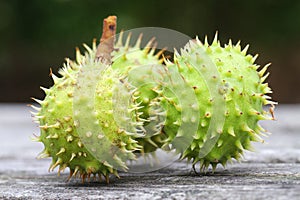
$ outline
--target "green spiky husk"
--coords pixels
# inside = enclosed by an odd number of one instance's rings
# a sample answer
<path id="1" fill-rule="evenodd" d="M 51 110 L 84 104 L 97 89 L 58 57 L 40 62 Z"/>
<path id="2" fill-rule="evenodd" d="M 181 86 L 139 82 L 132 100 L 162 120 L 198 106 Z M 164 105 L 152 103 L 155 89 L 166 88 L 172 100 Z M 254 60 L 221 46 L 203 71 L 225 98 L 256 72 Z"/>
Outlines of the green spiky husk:
<path id="1" fill-rule="evenodd" d="M 149 43 L 145 49 L 141 50 L 139 46 L 141 38 L 138 39 L 136 46 L 129 48 L 129 39 L 123 46 L 121 37 L 115 46 L 116 50 L 112 53 L 113 63 L 111 67 L 95 61 L 96 44 L 91 48 L 85 45 L 87 49 L 86 55 L 82 55 L 77 51 L 76 62 L 68 60 L 64 68 L 60 71 L 61 79 L 52 74 L 54 85 L 49 89 L 42 88 L 46 94 L 45 100 L 41 101 L 37 100 L 41 105 L 34 117 L 40 123 L 41 135 L 36 139 L 44 144 L 45 148 L 40 157 L 52 157 L 51 171 L 59 165 L 59 172 L 70 167 L 70 177 L 79 175 L 84 180 L 92 175 L 103 175 L 108 179 L 110 173 L 118 176 L 116 168 L 122 168 L 126 170 L 125 162 L 129 159 L 135 159 L 135 153 L 148 153 L 172 143 L 176 138 L 180 138 L 179 129 L 182 124 L 180 117 L 182 113 L 180 103 L 190 103 L 180 101 L 172 91 L 157 82 L 149 84 L 148 80 L 131 71 L 145 65 L 157 64 L 162 63 L 159 59 L 160 52 L 154 56 L 155 49 L 151 49 Z M 175 53 L 174 63 L 164 60 L 168 69 L 180 74 L 187 86 L 193 89 L 197 98 L 197 106 L 198 116 L 191 116 L 190 120 L 196 117 L 200 118 L 198 128 L 188 148 L 181 149 L 180 146 L 172 146 L 182 155 L 182 159 L 186 158 L 195 164 L 199 162 L 201 169 L 206 169 L 211 165 L 214 170 L 219 163 L 224 165 L 233 158 L 239 160 L 244 150 L 251 150 L 251 141 L 262 141 L 259 136 L 264 130 L 258 124 L 258 120 L 271 119 L 263 109 L 264 105 L 275 105 L 267 95 L 271 90 L 265 80 L 268 74 L 264 75 L 268 65 L 257 71 L 260 66 L 254 64 L 256 57 L 247 54 L 247 47 L 242 51 L 239 44 L 235 45 L 229 44 L 222 48 L 216 37 L 214 41 L 210 46 L 207 42 L 203 44 L 197 39 L 188 43 L 181 53 Z M 80 70 L 94 67 L 107 68 L 97 83 L 94 100 L 96 121 L 91 122 L 102 128 L 104 135 L 93 135 L 95 143 L 106 137 L 112 145 L 121 149 L 121 154 L 115 157 L 116 163 L 108 163 L 101 156 L 101 151 L 104 156 L 107 147 L 97 146 L 96 152 L 100 153 L 97 157 L 86 148 L 77 130 L 78 124 L 74 115 L 74 92 Z M 112 95 L 116 82 L 128 83 L 129 98 L 131 102 L 128 123 L 132 123 L 136 129 L 131 132 L 123 129 L 114 119 L 113 110 Z M 224 98 L 225 110 L 223 114 L 225 120 L 223 126 L 216 125 L 217 140 L 210 151 L 202 157 L 200 153 L 204 145 L 209 139 L 207 134 L 210 123 L 215 114 L 213 108 L 215 103 L 207 83 L 207 78 L 223 87 L 217 89 L 220 97 Z M 204 78 L 201 74 L 205 76 L 206 64 L 205 59 L 198 55 L 208 57 L 216 67 L 218 75 Z M 143 129 L 151 122 L 162 123 L 157 119 L 163 115 L 167 120 L 161 125 L 162 129 L 156 129 L 150 133 Z M 152 72 L 143 72 L 148 78 L 152 76 Z M 142 129 L 144 136 L 134 134 Z M 200 65 L 198 72 L 193 65 Z M 88 105 L 83 104 L 77 104 L 83 108 Z M 117 162 L 118 166 L 114 166 Z"/>
<path id="2" fill-rule="evenodd" d="M 257 56 L 254 57 L 247 53 L 248 46 L 242 51 L 240 44 L 232 45 L 231 41 L 224 47 L 221 46 L 216 36 L 212 44 L 208 44 L 207 39 L 203 45 L 198 39 L 191 41 L 181 50 L 181 54 L 176 52 L 174 58 L 174 63 L 166 61 L 168 68 L 175 70 L 180 74 L 188 85 L 193 88 L 197 97 L 199 109 L 199 121 L 198 130 L 193 136 L 193 140 L 188 148 L 178 151 L 182 154 L 181 158 L 191 160 L 194 165 L 199 162 L 201 171 L 206 169 L 211 165 L 215 169 L 218 163 L 224 165 L 233 158 L 239 161 L 245 150 L 252 150 L 251 141 L 258 141 L 263 142 L 259 135 L 264 135 L 265 130 L 258 124 L 259 120 L 273 120 L 272 111 L 274 104 L 267 95 L 271 90 L 265 80 L 269 73 L 265 74 L 269 64 L 263 67 L 258 71 L 259 66 L 254 63 Z M 177 108 L 180 104 L 177 97 L 166 88 L 162 92 L 164 99 L 162 103 L 167 111 L 167 120 L 163 131 L 168 136 L 165 140 L 165 144 L 170 143 L 178 136 L 178 129 L 184 123 L 177 118 L 181 115 L 181 110 Z M 210 80 L 216 87 L 212 89 L 218 91 L 219 98 L 224 99 L 223 103 L 225 108 L 223 115 L 225 123 L 213 124 L 216 129 L 212 135 L 208 135 L 208 131 L 212 118 L 216 114 L 216 110 L 213 110 L 214 106 L 218 109 L 215 101 L 217 96 L 212 97 L 211 90 L 207 85 Z M 206 73 L 211 66 L 205 61 L 205 57 L 209 58 L 217 69 L 217 74 L 212 74 Z M 201 151 L 209 140 L 213 140 L 212 148 L 206 154 L 201 154 Z M 271 112 L 263 110 L 264 105 L 271 105 Z"/>
<path id="3" fill-rule="evenodd" d="M 118 177 L 117 168 L 127 170 L 125 162 L 129 159 L 135 159 L 134 151 L 141 151 L 141 147 L 135 139 L 134 135 L 136 130 L 129 131 L 121 128 L 114 118 L 112 93 L 116 83 L 124 82 L 126 78 L 124 74 L 128 73 L 130 69 L 143 64 L 152 63 L 160 63 L 159 56 L 155 55 L 150 42 L 144 50 L 140 49 L 141 38 L 138 39 L 135 47 L 130 47 L 128 42 L 130 38 L 128 38 L 126 43 L 123 47 L 121 34 L 116 45 L 117 49 L 114 53 L 112 66 L 107 66 L 95 60 L 96 46 L 95 40 L 92 48 L 84 45 L 87 50 L 86 54 L 82 56 L 77 48 L 76 53 L 76 61 L 72 61 L 68 59 L 64 67 L 59 71 L 60 79 L 50 72 L 54 82 L 54 84 L 50 89 L 42 88 L 45 92 L 46 96 L 43 101 L 34 99 L 40 104 L 40 108 L 33 106 L 38 112 L 33 114 L 35 119 L 40 125 L 41 133 L 36 139 L 44 144 L 45 148 L 40 154 L 38 158 L 52 157 L 52 163 L 49 169 L 50 171 L 59 166 L 58 174 L 66 168 L 70 168 L 70 178 L 79 174 L 83 181 L 93 175 L 105 176 L 107 181 L 110 174 L 114 174 Z M 82 114 L 74 110 L 74 92 L 78 84 L 78 76 L 82 69 L 97 69 L 105 68 L 96 84 L 95 92 L 93 113 L 83 113 L 83 115 L 89 114 L 94 114 L 96 118 L 95 122 L 90 122 L 98 125 L 102 130 L 104 134 L 94 135 L 86 135 L 95 138 L 95 152 L 98 152 L 95 158 L 95 153 L 86 148 L 78 131 L 80 126 L 74 114 L 78 115 Z M 130 119 L 126 119 L 136 127 L 140 126 L 137 110 L 140 106 L 136 103 L 140 97 L 133 94 L 135 87 L 129 87 L 128 91 L 131 104 L 129 108 L 129 113 Z M 111 144 L 120 149 L 119 156 L 115 160 L 119 166 L 114 166 L 101 157 L 101 153 L 104 155 Z M 77 100 L 82 102 L 75 105 L 82 110 L 91 105 L 85 105 L 85 98 L 90 98 L 81 94 Z M 97 145 L 97 142 L 104 138 L 110 140 L 107 148 Z M 127 98 L 124 95 L 119 98 Z"/>

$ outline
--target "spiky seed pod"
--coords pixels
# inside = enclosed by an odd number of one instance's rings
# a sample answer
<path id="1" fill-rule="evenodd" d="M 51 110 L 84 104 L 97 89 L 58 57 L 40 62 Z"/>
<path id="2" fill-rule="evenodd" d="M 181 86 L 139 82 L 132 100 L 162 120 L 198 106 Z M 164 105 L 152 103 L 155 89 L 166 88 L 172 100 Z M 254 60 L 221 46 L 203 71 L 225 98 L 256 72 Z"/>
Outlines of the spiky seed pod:
<path id="1" fill-rule="evenodd" d="M 118 175 L 116 169 L 127 169 L 125 162 L 130 159 L 135 159 L 136 153 L 147 153 L 152 152 L 159 148 L 174 149 L 182 155 L 182 159 L 192 160 L 194 165 L 200 161 L 200 169 L 207 169 L 211 164 L 214 170 L 219 163 L 224 165 L 233 158 L 238 160 L 245 149 L 251 150 L 250 141 L 262 141 L 259 136 L 265 130 L 258 125 L 258 120 L 273 119 L 273 108 L 274 104 L 267 95 L 272 90 L 264 82 L 268 75 L 264 75 L 269 65 L 258 71 L 259 66 L 254 63 L 257 56 L 247 55 L 248 46 L 242 51 L 239 42 L 236 46 L 230 43 L 222 48 L 216 36 L 211 46 L 207 41 L 203 44 L 197 39 L 189 42 L 180 53 L 175 52 L 174 63 L 164 59 L 166 66 L 162 66 L 160 56 L 163 50 L 155 54 L 155 42 L 151 39 L 144 49 L 140 49 L 142 34 L 134 47 L 130 46 L 130 33 L 123 46 L 123 33 L 121 33 L 118 42 L 112 47 L 112 39 L 97 48 L 94 40 L 92 48 L 84 45 L 87 51 L 83 56 L 76 48 L 76 61 L 67 60 L 66 64 L 59 72 L 62 77 L 57 77 L 51 72 L 54 84 L 50 89 L 41 88 L 46 92 L 45 100 L 36 100 L 42 107 L 32 107 L 39 112 L 34 113 L 34 120 L 40 124 L 41 135 L 34 140 L 44 143 L 45 149 L 38 157 L 52 157 L 52 162 L 49 171 L 59 166 L 59 172 L 70 167 L 70 178 L 79 174 L 83 181 L 93 175 L 105 176 L 107 181 L 111 173 Z M 195 132 L 190 141 L 185 140 L 187 132 Z M 269 117 L 267 111 L 263 111 L 263 105 L 271 105 Z M 112 53 L 107 49 L 115 49 Z M 189 108 L 193 112 L 186 112 Z"/>
<path id="2" fill-rule="evenodd" d="M 112 66 L 99 62 L 95 59 L 96 53 L 96 41 L 94 40 L 92 48 L 85 45 L 87 52 L 83 55 L 76 48 L 76 61 L 72 61 L 68 59 L 64 67 L 58 72 L 62 77 L 58 77 L 51 73 L 54 84 L 50 89 L 41 88 L 45 91 L 46 96 L 44 100 L 35 100 L 41 105 L 38 109 L 38 113 L 34 114 L 35 121 L 39 123 L 41 131 L 40 136 L 34 139 L 43 143 L 46 148 L 40 153 L 39 158 L 52 157 L 52 163 L 49 170 L 53 170 L 59 165 L 59 173 L 66 168 L 70 168 L 70 178 L 79 174 L 83 181 L 93 175 L 105 176 L 107 181 L 110 174 L 114 174 L 118 177 L 117 169 L 127 169 L 125 162 L 129 159 L 135 159 L 134 151 L 141 151 L 141 147 L 135 139 L 137 130 L 143 123 L 143 118 L 139 116 L 141 106 L 138 100 L 141 97 L 135 93 L 136 89 L 128 83 L 125 74 L 129 68 L 143 64 L 152 63 L 162 63 L 158 56 L 153 54 L 154 51 L 150 45 L 153 41 L 149 43 L 145 50 L 140 48 L 141 36 L 137 41 L 134 47 L 129 46 L 129 41 L 130 37 L 126 39 L 126 44 L 122 46 L 122 33 L 116 45 L 117 49 L 113 54 L 113 62 Z M 74 94 L 80 87 L 78 80 L 84 69 L 93 70 L 105 69 L 100 75 L 95 87 L 95 94 L 86 94 L 89 95 L 95 95 L 94 101 L 94 105 L 86 105 L 86 101 L 91 96 L 85 96 L 84 91 L 79 95 Z M 93 131 L 86 131 L 83 137 L 77 131 L 85 125 L 80 124 L 76 117 L 79 116 L 88 118 L 88 115 L 94 115 L 96 120 L 90 123 L 96 125 L 94 129 L 98 127 L 102 130 L 102 134 L 93 134 Z M 129 110 L 120 110 L 127 112 L 119 115 L 118 121 L 115 120 L 116 114 L 114 110 L 113 100 L 128 102 L 129 97 L 131 104 L 124 108 Z M 107 148 L 97 145 L 97 142 L 107 145 L 111 145 L 119 150 L 119 154 L 112 155 L 112 163 L 106 160 L 107 152 Z M 117 94 L 118 85 L 115 83 L 122 83 L 128 96 L 121 95 L 113 98 L 113 93 Z M 91 152 L 91 149 L 86 148 L 82 137 L 91 139 L 88 141 L 94 141 L 95 152 Z M 135 130 L 129 130 L 119 125 L 130 124 Z M 88 77 L 81 77 L 84 82 L 92 78 Z M 85 111 L 82 113 L 78 112 L 81 110 Z"/>
<path id="3" fill-rule="evenodd" d="M 204 45 L 198 39 L 191 41 L 181 50 L 181 54 L 176 52 L 174 58 L 175 64 L 168 62 L 168 68 L 177 70 L 181 74 L 183 78 L 194 90 L 198 100 L 200 119 L 198 129 L 191 144 L 186 150 L 182 151 L 182 159 L 186 158 L 195 164 L 199 162 L 201 170 L 207 169 L 211 164 L 214 170 L 219 163 L 225 166 L 227 162 L 233 158 L 239 160 L 244 150 L 251 150 L 251 141 L 263 141 L 259 136 L 264 131 L 257 122 L 260 120 L 273 119 L 273 111 L 268 112 L 262 109 L 264 105 L 271 105 L 271 110 L 276 103 L 269 100 L 271 98 L 266 95 L 272 91 L 264 81 L 269 74 L 265 74 L 268 64 L 260 70 L 257 70 L 261 67 L 255 64 L 256 55 L 254 57 L 247 53 L 248 45 L 242 51 L 240 44 L 232 45 L 231 41 L 224 47 L 221 46 L 216 36 L 211 45 L 209 45 L 206 38 Z M 181 111 L 175 107 L 179 104 L 178 99 L 171 93 L 164 91 L 163 93 L 169 109 L 167 113 L 167 117 L 168 121 L 165 126 L 164 131 L 170 138 L 165 142 L 170 143 L 178 134 L 178 128 L 181 124 L 176 116 L 180 116 Z M 216 129 L 212 131 L 213 135 L 208 135 L 211 119 L 217 115 L 217 109 L 221 109 L 222 105 L 216 105 L 216 98 L 223 99 L 223 112 L 221 117 L 225 120 L 215 121 L 213 125 Z M 210 150 L 203 155 L 201 151 L 209 140 L 214 142 Z M 207 73 L 210 69 L 206 68 L 214 65 L 216 68 L 216 74 Z M 209 61 L 205 61 L 205 57 L 210 59 L 213 65 L 209 65 Z M 213 88 L 209 88 L 209 82 L 216 86 Z M 217 92 L 213 98 L 212 95 L 216 90 Z M 169 127 L 167 124 L 173 124 Z"/>

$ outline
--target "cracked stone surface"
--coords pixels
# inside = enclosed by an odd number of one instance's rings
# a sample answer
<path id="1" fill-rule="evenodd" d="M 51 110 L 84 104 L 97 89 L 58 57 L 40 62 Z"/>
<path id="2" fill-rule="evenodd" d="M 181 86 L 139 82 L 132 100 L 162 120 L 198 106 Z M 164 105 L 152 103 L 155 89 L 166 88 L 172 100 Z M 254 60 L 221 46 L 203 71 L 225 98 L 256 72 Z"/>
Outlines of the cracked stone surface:
<path id="1" fill-rule="evenodd" d="M 228 164 L 227 168 L 218 167 L 214 174 L 210 169 L 207 173 L 195 174 L 191 169 L 191 165 L 184 162 L 176 162 L 169 166 L 154 172 L 142 173 L 120 173 L 121 179 L 111 177 L 110 184 L 97 180 L 82 184 L 80 180 L 76 179 L 66 182 L 68 171 L 58 176 L 54 172 L 48 173 L 50 159 L 38 160 L 34 157 L 44 148 L 42 144 L 30 141 L 30 137 L 35 133 L 39 135 L 39 130 L 31 120 L 28 106 L 21 104 L 0 104 L 0 199 L 119 199 L 236 199 L 300 199 L 300 105 L 281 105 L 276 108 L 276 115 L 277 121 L 266 122 L 262 124 L 272 135 L 265 139 L 265 144 L 255 143 L 256 152 L 246 152 L 244 160 L 239 163 L 235 162 Z"/>

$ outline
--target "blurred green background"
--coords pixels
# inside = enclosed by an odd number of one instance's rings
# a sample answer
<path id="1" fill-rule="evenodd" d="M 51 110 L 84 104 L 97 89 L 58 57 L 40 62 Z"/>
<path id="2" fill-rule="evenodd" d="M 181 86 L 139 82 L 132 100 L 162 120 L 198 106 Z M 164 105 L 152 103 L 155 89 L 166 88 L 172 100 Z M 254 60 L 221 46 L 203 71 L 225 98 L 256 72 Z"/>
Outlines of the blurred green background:
<path id="1" fill-rule="evenodd" d="M 43 98 L 43 94 L 39 89 L 40 85 L 48 87 L 53 83 L 48 75 L 50 66 L 55 73 L 61 67 L 65 57 L 74 58 L 74 48 L 84 43 L 91 44 L 92 38 L 99 38 L 102 30 L 102 20 L 109 15 L 114 14 L 118 16 L 118 30 L 127 30 L 132 28 L 152 26 L 173 29 L 193 37 L 197 35 L 202 39 L 206 35 L 213 39 L 214 33 L 218 30 L 221 43 L 226 43 L 230 37 L 235 42 L 241 40 L 243 45 L 250 44 L 249 52 L 253 54 L 260 53 L 257 63 L 263 65 L 271 61 L 269 82 L 274 92 L 273 98 L 281 103 L 300 103 L 300 13 L 300 1 L 296 0 L 290 1 L 261 0 L 243 1 L 237 0 L 219 1 L 215 0 L 167 1 L 152 0 L 146 1 L 78 0 L 0 0 L 0 87 L 1 91 L 0 102 L 29 102 L 31 96 Z"/>

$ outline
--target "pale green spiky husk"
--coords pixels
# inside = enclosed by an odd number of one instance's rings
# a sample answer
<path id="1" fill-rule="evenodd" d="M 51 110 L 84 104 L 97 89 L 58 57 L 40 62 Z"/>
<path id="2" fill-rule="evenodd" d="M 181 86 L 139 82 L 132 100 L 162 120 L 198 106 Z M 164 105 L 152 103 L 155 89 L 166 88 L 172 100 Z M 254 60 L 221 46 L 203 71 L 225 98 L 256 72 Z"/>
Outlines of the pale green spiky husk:
<path id="1" fill-rule="evenodd" d="M 54 82 L 54 84 L 50 89 L 42 88 L 45 92 L 46 96 L 44 100 L 36 100 L 41 106 L 40 108 L 34 107 L 38 112 L 34 114 L 35 121 L 40 124 L 41 134 L 35 139 L 41 142 L 45 145 L 45 149 L 40 153 L 39 158 L 52 157 L 52 163 L 49 169 L 50 171 L 59 166 L 58 174 L 66 168 L 70 168 L 70 178 L 79 174 L 83 181 L 93 175 L 103 175 L 108 182 L 109 174 L 114 174 L 118 177 L 117 168 L 127 169 L 125 162 L 129 159 L 135 159 L 134 151 L 141 151 L 141 147 L 132 136 L 136 130 L 134 130 L 130 133 L 126 130 L 122 129 L 114 119 L 113 110 L 112 96 L 114 84 L 120 82 L 126 72 L 121 70 L 147 63 L 160 63 L 157 55 L 154 55 L 154 49 L 151 48 L 151 42 L 144 50 L 140 50 L 141 36 L 134 47 L 129 46 L 129 38 L 123 47 L 122 42 L 122 33 L 116 46 L 118 48 L 114 56 L 114 62 L 111 67 L 95 61 L 96 45 L 94 40 L 92 48 L 84 45 L 87 50 L 86 54 L 82 56 L 77 48 L 76 53 L 76 62 L 67 59 L 65 66 L 59 71 L 61 77 L 59 78 L 50 72 Z M 95 115 L 97 119 L 94 123 L 99 124 L 104 134 L 100 136 L 95 134 L 95 142 L 103 138 L 107 138 L 115 146 L 121 149 L 121 158 L 116 156 L 115 161 L 120 166 L 112 166 L 112 164 L 102 159 L 100 154 L 97 158 L 85 147 L 77 129 L 79 127 L 78 120 L 75 119 L 73 107 L 74 93 L 80 71 L 85 68 L 96 69 L 103 68 L 107 69 L 101 74 L 101 78 L 97 84 L 95 98 Z M 139 106 L 135 103 L 139 97 L 134 96 L 132 93 L 136 88 L 129 86 L 128 91 L 132 104 L 128 109 L 131 122 L 137 127 L 141 125 L 136 117 Z M 106 154 L 104 146 L 94 145 L 98 149 L 95 149 L 96 152 Z M 84 108 L 89 105 L 84 104 L 84 97 L 81 97 L 77 100 L 83 100 L 82 104 L 75 105 Z M 88 114 L 92 113 L 83 113 L 83 115 Z"/>

